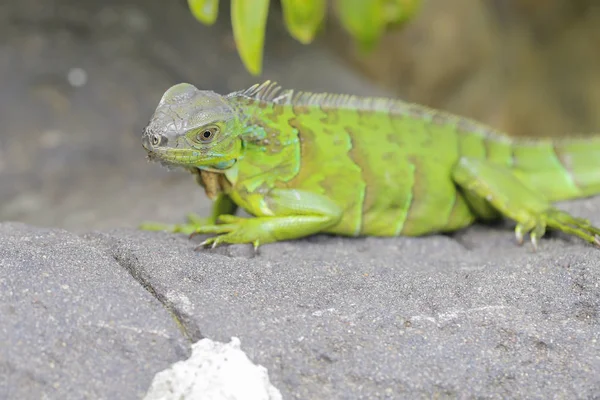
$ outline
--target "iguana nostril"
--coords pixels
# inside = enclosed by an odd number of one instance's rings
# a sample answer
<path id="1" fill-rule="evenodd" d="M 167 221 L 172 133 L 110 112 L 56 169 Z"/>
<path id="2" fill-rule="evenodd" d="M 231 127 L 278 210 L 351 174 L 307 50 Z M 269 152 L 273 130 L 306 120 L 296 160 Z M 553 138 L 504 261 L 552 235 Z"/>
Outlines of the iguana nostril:
<path id="1" fill-rule="evenodd" d="M 159 146 L 161 145 L 165 146 L 168 141 L 169 140 L 167 138 L 159 134 L 144 134 L 142 138 L 142 144 L 145 149 L 150 150 Z"/>

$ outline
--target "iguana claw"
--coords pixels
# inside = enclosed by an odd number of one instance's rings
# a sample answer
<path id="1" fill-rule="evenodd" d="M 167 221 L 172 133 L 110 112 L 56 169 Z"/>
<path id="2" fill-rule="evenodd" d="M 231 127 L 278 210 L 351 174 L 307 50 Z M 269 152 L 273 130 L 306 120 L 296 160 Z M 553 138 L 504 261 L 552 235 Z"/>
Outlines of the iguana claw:
<path id="1" fill-rule="evenodd" d="M 563 232 L 577 236 L 600 247 L 600 228 L 591 225 L 590 221 L 582 218 L 574 217 L 567 213 L 554 208 L 552 208 L 535 217 L 525 223 L 518 223 L 515 229 L 515 236 L 519 244 L 524 243 L 524 234 L 529 233 L 534 250 L 538 249 L 538 239 L 542 237 L 546 231 L 546 227 L 557 229 Z"/>
<path id="2" fill-rule="evenodd" d="M 545 234 L 546 230 L 546 223 L 542 216 L 537 218 L 533 218 L 526 223 L 518 223 L 515 229 L 515 234 L 518 244 L 521 245 L 524 243 L 524 234 L 529 233 L 531 242 L 533 247 L 533 251 L 537 251 L 538 247 L 538 240 Z"/>

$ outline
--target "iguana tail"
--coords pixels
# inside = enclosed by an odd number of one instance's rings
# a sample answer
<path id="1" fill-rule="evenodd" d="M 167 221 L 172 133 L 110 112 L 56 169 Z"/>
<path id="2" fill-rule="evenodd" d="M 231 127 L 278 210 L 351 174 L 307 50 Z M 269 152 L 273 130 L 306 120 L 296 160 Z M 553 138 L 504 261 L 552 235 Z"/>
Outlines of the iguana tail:
<path id="1" fill-rule="evenodd" d="M 513 166 L 518 170 L 525 172 L 526 178 L 533 186 L 539 188 L 542 192 L 547 194 L 549 200 L 557 201 L 592 196 L 600 193 L 600 134 L 584 136 L 528 141 L 517 139 L 514 148 Z"/>

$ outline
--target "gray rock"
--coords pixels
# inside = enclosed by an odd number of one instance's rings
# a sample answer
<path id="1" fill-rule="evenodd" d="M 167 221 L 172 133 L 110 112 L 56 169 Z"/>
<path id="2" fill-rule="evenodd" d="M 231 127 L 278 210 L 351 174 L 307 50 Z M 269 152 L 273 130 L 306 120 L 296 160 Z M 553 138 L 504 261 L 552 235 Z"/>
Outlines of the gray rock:
<path id="1" fill-rule="evenodd" d="M 403 398 L 428 397 L 591 398 L 600 390 L 600 268 L 598 248 L 556 234 L 542 240 L 537 254 L 528 246 L 516 246 L 510 229 L 478 226 L 453 234 L 416 238 L 344 238 L 321 235 L 301 240 L 265 245 L 256 254 L 251 247 L 241 245 L 194 251 L 197 243 L 182 235 L 121 229 L 90 232 L 80 237 L 66 232 L 5 223 L 0 226 L 0 317 L 0 393 L 7 398 L 141 398 L 149 388 L 154 374 L 189 356 L 188 340 L 226 341 L 238 336 L 250 361 L 267 368 L 270 381 L 286 398 Z M 567 203 L 562 207 L 587 218 L 600 204 L 599 198 Z"/>
<path id="2" fill-rule="evenodd" d="M 226 343 L 231 336 L 239 337 L 251 361 L 267 367 L 271 381 L 286 398 L 414 398 L 418 397 L 567 398 L 591 398 L 600 391 L 600 253 L 596 247 L 556 234 L 542 240 L 537 254 L 528 245 L 516 246 L 511 229 L 477 226 L 451 236 L 439 235 L 424 238 L 354 239 L 323 236 L 263 246 L 256 255 L 249 246 L 233 246 L 194 252 L 197 242 L 180 235 L 122 230 L 91 234 L 88 238 L 113 252 L 114 257 L 129 268 L 183 320 L 192 341 L 206 337 Z M 600 204 L 600 198 L 568 203 L 567 208 L 587 218 Z"/>
<path id="3" fill-rule="evenodd" d="M 83 239 L 63 230 L 34 228 L 20 224 L 0 223 L 0 399 L 138 399 L 145 393 L 155 374 L 172 363 L 189 355 L 189 343 L 181 333 L 174 317 L 109 254 L 92 246 Z"/>

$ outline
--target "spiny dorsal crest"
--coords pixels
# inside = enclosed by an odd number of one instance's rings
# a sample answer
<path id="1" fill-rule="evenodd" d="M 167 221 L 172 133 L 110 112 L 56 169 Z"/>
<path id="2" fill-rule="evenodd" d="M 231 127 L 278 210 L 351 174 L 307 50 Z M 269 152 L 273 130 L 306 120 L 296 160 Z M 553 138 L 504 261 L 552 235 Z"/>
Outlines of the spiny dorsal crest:
<path id="1" fill-rule="evenodd" d="M 263 83 L 254 85 L 244 90 L 232 93 L 227 97 L 242 97 L 258 101 L 278 104 L 282 105 L 303 106 L 319 106 L 325 108 L 333 108 L 381 111 L 387 111 L 399 104 L 409 106 L 409 104 L 394 99 L 371 97 L 362 97 L 353 95 L 324 93 L 318 93 L 303 91 L 296 91 L 292 89 L 283 90 L 278 83 L 267 80 Z"/>
<path id="2" fill-rule="evenodd" d="M 397 99 L 377 97 L 363 97 L 354 95 L 306 92 L 289 89 L 283 90 L 280 85 L 268 80 L 263 83 L 253 85 L 247 89 L 232 93 L 226 97 L 231 98 L 239 97 L 247 99 L 283 105 L 314 107 L 340 109 L 348 109 L 362 111 L 384 112 L 400 116 L 406 116 L 440 125 L 450 125 L 462 130 L 477 133 L 484 136 L 494 136 L 504 140 L 511 140 L 506 134 L 474 120 L 438 110 L 433 109 L 426 106 L 414 103 L 410 103 Z"/>
<path id="3" fill-rule="evenodd" d="M 410 103 L 397 99 L 377 97 L 365 97 L 343 94 L 319 93 L 300 91 L 295 91 L 291 89 L 284 90 L 275 82 L 267 81 L 261 84 L 256 84 L 247 89 L 232 93 L 226 97 L 240 97 L 261 102 L 265 102 L 283 105 L 315 107 L 341 109 L 347 109 L 363 111 L 388 112 L 394 115 L 404 115 L 424 120 L 429 120 L 436 118 L 437 122 L 456 123 L 466 119 L 447 113 L 432 109 L 420 104 Z"/>

